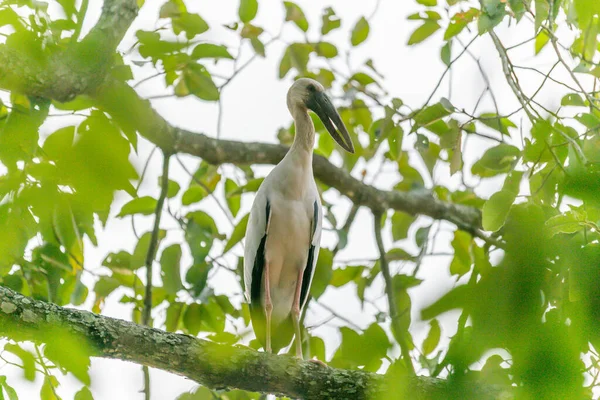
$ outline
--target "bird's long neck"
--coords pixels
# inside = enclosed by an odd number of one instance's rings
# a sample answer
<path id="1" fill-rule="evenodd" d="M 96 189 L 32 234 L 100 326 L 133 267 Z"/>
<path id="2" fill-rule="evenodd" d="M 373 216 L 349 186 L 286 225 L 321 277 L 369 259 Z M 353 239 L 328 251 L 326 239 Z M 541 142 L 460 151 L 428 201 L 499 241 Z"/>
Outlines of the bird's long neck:
<path id="1" fill-rule="evenodd" d="M 293 116 L 295 123 L 295 130 L 296 132 L 294 142 L 289 152 L 299 157 L 312 164 L 312 156 L 315 139 L 315 127 L 306 109 L 298 107 L 293 111 Z"/>

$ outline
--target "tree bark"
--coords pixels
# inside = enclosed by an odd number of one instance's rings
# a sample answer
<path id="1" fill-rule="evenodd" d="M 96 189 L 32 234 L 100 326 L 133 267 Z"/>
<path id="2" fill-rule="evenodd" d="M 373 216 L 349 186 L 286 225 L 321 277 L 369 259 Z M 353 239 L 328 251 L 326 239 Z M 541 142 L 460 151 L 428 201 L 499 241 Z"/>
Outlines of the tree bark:
<path id="1" fill-rule="evenodd" d="M 458 389 L 445 380 L 426 377 L 405 378 L 407 382 L 390 382 L 382 375 L 355 370 L 347 370 L 325 367 L 288 356 L 280 356 L 255 351 L 244 346 L 228 346 L 182 334 L 170 333 L 136 324 L 83 311 L 66 308 L 32 299 L 0 285 L 0 336 L 18 341 L 27 340 L 37 343 L 59 343 L 65 349 L 71 344 L 83 352 L 88 351 L 90 356 L 123 360 L 177 374 L 214 389 L 239 389 L 305 399 L 386 399 L 393 398 L 428 399 L 449 399 L 459 395 L 463 399 L 487 399 L 512 398 L 510 392 L 503 388 L 471 382 L 468 389 Z M 387 391 L 390 385 L 403 387 L 404 394 L 391 393 Z"/>

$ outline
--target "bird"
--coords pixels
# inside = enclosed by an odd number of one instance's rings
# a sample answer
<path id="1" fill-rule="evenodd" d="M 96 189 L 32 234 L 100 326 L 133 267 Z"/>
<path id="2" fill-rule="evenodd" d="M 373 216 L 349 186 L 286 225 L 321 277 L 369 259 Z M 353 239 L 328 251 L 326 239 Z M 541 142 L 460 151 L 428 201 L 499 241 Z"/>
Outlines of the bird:
<path id="1" fill-rule="evenodd" d="M 303 359 L 300 325 L 300 316 L 307 299 L 314 274 L 319 252 L 322 226 L 322 207 L 312 168 L 315 128 L 309 113 L 309 109 L 317 115 L 333 139 L 347 152 L 354 153 L 354 146 L 348 131 L 336 109 L 320 83 L 310 78 L 298 78 L 287 91 L 287 107 L 295 122 L 295 135 L 293 143 L 284 157 L 265 178 L 256 193 L 251 209 L 246 231 L 244 253 L 244 277 L 245 293 L 249 306 L 252 323 L 256 336 L 266 352 L 277 354 L 295 338 L 296 357 Z"/>

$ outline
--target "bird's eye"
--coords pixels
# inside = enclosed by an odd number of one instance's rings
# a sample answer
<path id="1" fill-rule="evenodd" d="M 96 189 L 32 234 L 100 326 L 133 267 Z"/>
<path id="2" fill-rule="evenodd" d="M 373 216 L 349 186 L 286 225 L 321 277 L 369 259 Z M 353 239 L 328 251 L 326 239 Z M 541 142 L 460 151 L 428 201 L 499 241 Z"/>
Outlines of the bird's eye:
<path id="1" fill-rule="evenodd" d="M 317 91 L 316 90 L 316 88 L 313 84 L 309 84 L 307 87 L 308 91 L 313 92 Z"/>

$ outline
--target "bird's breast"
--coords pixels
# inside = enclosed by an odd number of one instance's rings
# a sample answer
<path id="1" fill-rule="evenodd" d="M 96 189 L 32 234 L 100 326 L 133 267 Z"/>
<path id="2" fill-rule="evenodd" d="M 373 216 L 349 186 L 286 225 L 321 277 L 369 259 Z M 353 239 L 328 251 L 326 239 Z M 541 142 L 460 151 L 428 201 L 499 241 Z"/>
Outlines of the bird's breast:
<path id="1" fill-rule="evenodd" d="M 283 319 L 290 313 L 299 277 L 306 267 L 310 245 L 311 223 L 312 216 L 308 214 L 306 205 L 301 201 L 278 200 L 273 199 L 271 206 L 271 213 L 265 251 L 265 257 L 268 264 L 271 295 L 274 308 L 273 313 L 274 320 Z"/>

